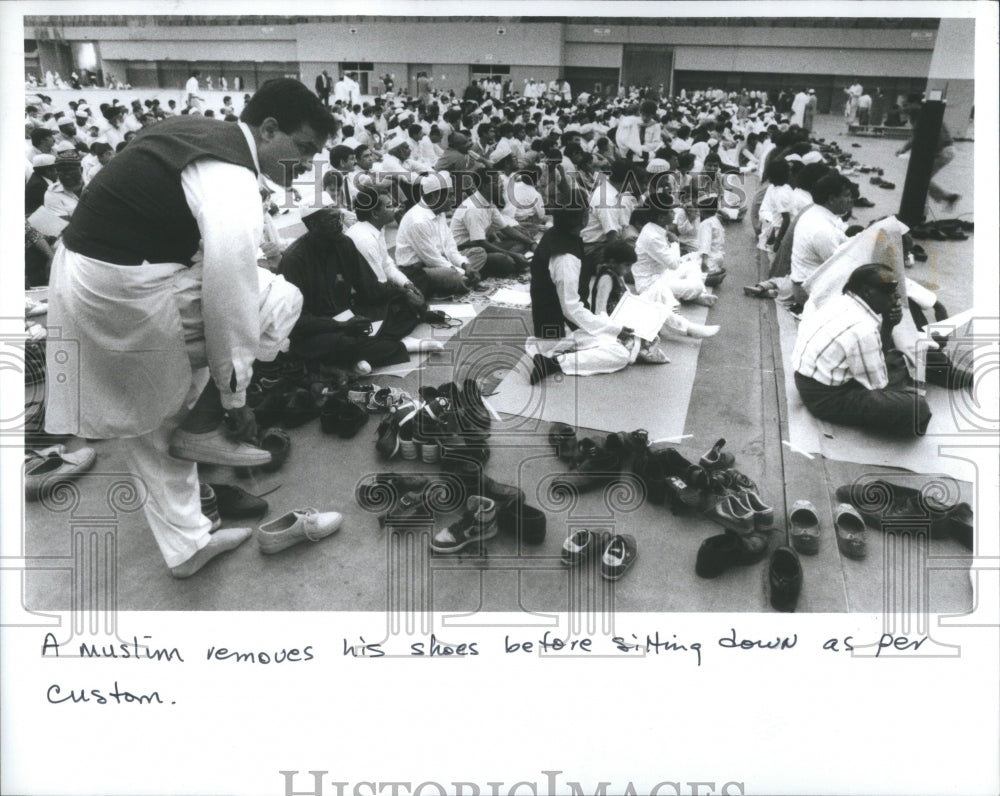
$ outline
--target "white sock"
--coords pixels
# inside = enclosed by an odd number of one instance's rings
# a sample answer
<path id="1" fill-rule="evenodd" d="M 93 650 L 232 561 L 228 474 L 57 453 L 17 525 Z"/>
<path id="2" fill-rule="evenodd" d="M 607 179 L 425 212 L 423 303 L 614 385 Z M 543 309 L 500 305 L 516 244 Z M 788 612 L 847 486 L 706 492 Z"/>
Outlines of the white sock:
<path id="1" fill-rule="evenodd" d="M 440 341 L 425 339 L 420 339 L 412 337 L 404 337 L 401 341 L 404 345 L 408 353 L 412 353 L 424 351 L 429 352 L 439 351 L 443 350 L 444 346 Z"/>

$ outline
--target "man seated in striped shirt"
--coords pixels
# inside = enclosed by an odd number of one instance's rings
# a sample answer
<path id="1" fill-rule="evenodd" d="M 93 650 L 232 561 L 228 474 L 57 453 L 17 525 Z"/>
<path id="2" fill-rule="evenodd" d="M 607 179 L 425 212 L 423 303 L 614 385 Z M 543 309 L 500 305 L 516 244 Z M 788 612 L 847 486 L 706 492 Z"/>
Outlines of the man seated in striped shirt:
<path id="1" fill-rule="evenodd" d="M 900 352 L 888 349 L 892 329 L 902 319 L 902 309 L 893 270 L 887 266 L 875 263 L 861 266 L 853 271 L 840 296 L 833 297 L 801 322 L 792 358 L 796 387 L 807 409 L 819 419 L 850 426 L 882 431 L 888 435 L 900 437 L 924 435 L 931 416 L 927 402 L 913 387 Z"/>

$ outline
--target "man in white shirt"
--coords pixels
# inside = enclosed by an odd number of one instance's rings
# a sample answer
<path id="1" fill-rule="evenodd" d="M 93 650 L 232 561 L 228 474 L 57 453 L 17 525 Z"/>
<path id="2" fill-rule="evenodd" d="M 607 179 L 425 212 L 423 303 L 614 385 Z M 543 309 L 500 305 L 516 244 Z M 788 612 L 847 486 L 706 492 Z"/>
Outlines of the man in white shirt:
<path id="1" fill-rule="evenodd" d="M 830 257 L 839 246 L 847 240 L 844 221 L 840 218 L 853 207 L 850 180 L 835 172 L 821 178 L 810 190 L 814 204 L 801 212 L 793 232 L 790 276 L 793 289 L 793 298 L 796 303 L 803 303 L 808 297 L 802 286 L 806 279 Z"/>
<path id="2" fill-rule="evenodd" d="M 792 358 L 796 387 L 808 410 L 821 420 L 863 428 L 897 437 L 922 436 L 932 416 L 925 398 L 918 394 L 908 376 L 901 354 L 893 349 L 886 355 L 892 328 L 902 320 L 902 308 L 893 269 L 885 265 L 874 263 L 860 266 L 851 273 L 841 295 L 831 298 L 816 311 L 805 316 L 800 325 Z"/>
<path id="3" fill-rule="evenodd" d="M 596 272 L 596 268 L 604 245 L 619 238 L 629 222 L 633 202 L 627 201 L 621 193 L 631 173 L 628 161 L 617 160 L 613 163 L 610 174 L 605 179 L 599 179 L 589 199 L 589 211 L 586 224 L 580 233 L 584 254 L 581 271 L 581 295 L 587 302 L 590 292 L 590 281 Z"/>
<path id="4" fill-rule="evenodd" d="M 188 108 L 200 111 L 203 109 L 203 99 L 199 94 L 199 83 L 200 71 L 194 70 L 185 85 L 186 103 Z"/>
<path id="5" fill-rule="evenodd" d="M 88 438 L 119 439 L 146 494 L 143 511 L 172 576 L 189 578 L 214 557 L 236 547 L 252 535 L 250 528 L 227 528 L 210 535 L 211 522 L 202 515 L 197 462 L 244 466 L 268 463 L 271 455 L 243 441 L 256 438 L 256 423 L 246 400 L 254 359 L 274 359 L 301 309 L 301 293 L 272 282 L 268 300 L 283 294 L 285 310 L 279 317 L 261 311 L 256 256 L 262 237 L 261 175 L 289 186 L 293 175 L 289 162 L 308 166 L 336 126 L 316 95 L 296 80 L 278 79 L 264 82 L 244 109 L 238 124 L 180 115 L 148 128 L 101 170 L 85 191 L 53 259 L 48 318 L 76 343 L 76 360 L 54 345 L 48 349 L 48 372 L 54 374 L 48 393 L 46 428 L 51 433 L 71 433 Z"/>
<path id="6" fill-rule="evenodd" d="M 486 261 L 481 272 L 483 276 L 507 277 L 527 269 L 530 263 L 521 254 L 533 247 L 534 240 L 519 228 L 517 221 L 513 217 L 503 215 L 497 206 L 501 194 L 503 175 L 479 170 L 472 177 L 478 185 L 455 211 L 450 226 L 451 232 L 460 251 L 476 247 L 486 252 Z"/>
<path id="7" fill-rule="evenodd" d="M 400 222 L 396 243 L 396 261 L 401 271 L 412 280 L 423 278 L 428 287 L 427 295 L 447 296 L 467 293 L 469 286 L 479 282 L 478 273 L 485 262 L 485 254 L 480 249 L 475 262 L 459 251 L 444 215 L 450 206 L 451 178 L 447 172 L 434 172 L 421 178 L 419 185 L 421 196 L 419 202 L 409 209 Z"/>
<path id="8" fill-rule="evenodd" d="M 358 222 L 348 229 L 345 234 L 354 242 L 357 249 L 369 266 L 378 282 L 397 285 L 422 300 L 422 293 L 412 280 L 400 271 L 387 249 L 383 228 L 394 220 L 393 203 L 386 192 L 380 192 L 369 186 L 361 186 L 355 192 Z"/>

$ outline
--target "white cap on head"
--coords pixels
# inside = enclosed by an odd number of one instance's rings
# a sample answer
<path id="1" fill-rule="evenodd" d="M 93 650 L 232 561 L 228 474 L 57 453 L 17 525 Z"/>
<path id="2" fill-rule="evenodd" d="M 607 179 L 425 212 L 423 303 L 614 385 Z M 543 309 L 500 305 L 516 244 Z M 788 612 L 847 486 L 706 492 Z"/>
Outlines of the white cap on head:
<path id="1" fill-rule="evenodd" d="M 814 151 L 810 151 L 801 157 L 801 161 L 806 164 L 825 162 L 825 160 L 821 153 Z"/>
<path id="2" fill-rule="evenodd" d="M 500 139 L 496 147 L 489 153 L 489 160 L 491 164 L 496 164 L 505 158 L 513 154 L 512 150 L 506 139 Z"/>
<path id="3" fill-rule="evenodd" d="M 648 174 L 652 174 L 666 172 L 670 170 L 670 165 L 668 161 L 660 158 L 654 158 L 649 161 L 646 170 Z"/>
<path id="4" fill-rule="evenodd" d="M 804 162 L 802 156 L 794 153 L 785 156 L 784 159 L 789 162 L 800 162 L 800 163 Z"/>
<path id="5" fill-rule="evenodd" d="M 57 159 L 51 154 L 39 154 L 32 157 L 31 165 L 35 168 L 39 168 L 54 165 Z"/>
<path id="6" fill-rule="evenodd" d="M 426 195 L 445 190 L 451 189 L 451 179 L 450 174 L 446 171 L 430 172 L 420 178 L 419 185 L 422 195 Z"/>
<path id="7" fill-rule="evenodd" d="M 718 139 L 712 137 L 707 140 L 707 143 L 709 147 L 713 147 L 717 145 L 719 143 Z"/>

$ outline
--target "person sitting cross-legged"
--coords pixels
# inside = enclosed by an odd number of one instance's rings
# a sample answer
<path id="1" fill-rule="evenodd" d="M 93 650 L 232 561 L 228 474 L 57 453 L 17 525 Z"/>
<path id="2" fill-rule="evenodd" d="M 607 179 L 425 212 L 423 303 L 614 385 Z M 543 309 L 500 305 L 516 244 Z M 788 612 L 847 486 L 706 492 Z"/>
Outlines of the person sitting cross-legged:
<path id="1" fill-rule="evenodd" d="M 580 235 L 587 218 L 587 197 L 574 191 L 557 207 L 551 209 L 553 224 L 540 241 L 531 263 L 531 296 L 534 337 L 528 339 L 526 348 L 533 353 L 531 380 L 532 385 L 556 373 L 582 376 L 617 372 L 638 358 L 640 346 L 631 330 L 588 310 L 579 293 L 583 246 Z M 573 330 L 567 333 L 567 324 L 573 324 Z"/>
<path id="2" fill-rule="evenodd" d="M 402 294 L 395 286 L 378 283 L 351 239 L 344 234 L 341 212 L 335 207 L 311 208 L 303 219 L 308 231 L 291 245 L 282 256 L 279 272 L 289 282 L 299 288 L 303 296 L 303 309 L 290 335 L 291 350 L 315 370 L 324 365 L 367 372 L 367 365 L 376 366 L 402 363 L 409 359 L 406 347 L 400 340 L 399 325 L 394 317 L 388 317 L 376 335 L 372 335 L 372 318 L 355 312 L 355 294 L 373 304 L 388 303 L 390 291 L 394 296 Z M 417 311 L 410 309 L 410 324 L 402 334 L 409 334 L 419 321 Z M 405 312 L 408 301 L 402 306 L 393 306 L 397 312 Z"/>
<path id="3" fill-rule="evenodd" d="M 796 387 L 807 409 L 818 419 L 880 432 L 896 437 L 921 436 L 926 430 L 932 414 L 927 401 L 912 387 L 901 352 L 889 348 L 892 328 L 902 320 L 902 308 L 892 267 L 871 262 L 856 268 L 849 277 L 841 295 L 829 299 L 815 312 L 805 315 L 800 325 L 792 359 Z"/>
<path id="4" fill-rule="evenodd" d="M 474 173 L 473 180 L 476 187 L 454 212 L 450 228 L 460 252 L 475 246 L 486 252 L 486 262 L 482 270 L 482 275 L 504 277 L 527 270 L 530 262 L 521 255 L 534 246 L 534 239 L 521 229 L 516 220 L 501 213 L 498 204 L 501 200 L 504 175 L 480 169 Z"/>

